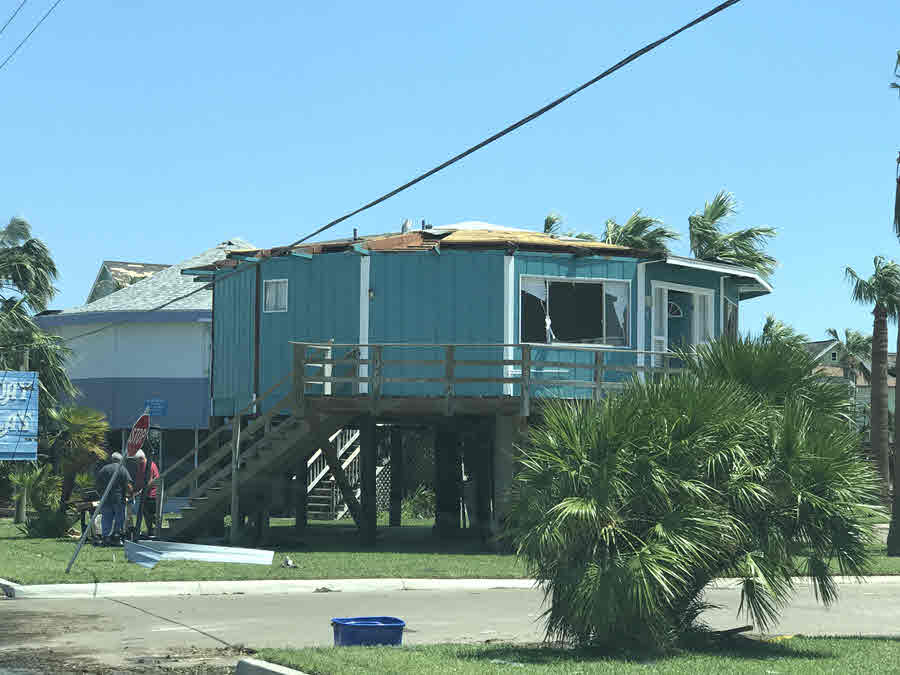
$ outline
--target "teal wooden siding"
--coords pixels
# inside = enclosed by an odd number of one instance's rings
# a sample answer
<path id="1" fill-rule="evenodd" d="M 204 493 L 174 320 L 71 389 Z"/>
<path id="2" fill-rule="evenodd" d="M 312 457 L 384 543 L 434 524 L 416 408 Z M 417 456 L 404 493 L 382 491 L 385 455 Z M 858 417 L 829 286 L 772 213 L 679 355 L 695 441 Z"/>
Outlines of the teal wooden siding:
<path id="1" fill-rule="evenodd" d="M 288 312 L 260 312 L 260 371 L 259 380 L 260 394 L 266 391 L 291 371 L 293 356 L 291 341 L 313 342 L 358 343 L 359 335 L 360 256 L 354 253 L 337 253 L 314 256 L 310 259 L 291 256 L 272 258 L 261 265 L 261 277 L 264 286 L 266 280 L 288 279 Z M 267 410 L 269 403 L 276 402 L 291 389 L 289 382 L 270 395 L 261 407 L 261 411 Z M 306 374 L 311 377 L 321 372 L 320 368 L 309 367 Z M 349 385 L 335 388 L 334 393 L 349 393 Z M 349 350 L 337 350 L 336 358 L 341 358 Z M 346 366 L 333 375 L 348 375 Z M 310 387 L 310 392 L 321 391 L 321 386 Z"/>
<path id="2" fill-rule="evenodd" d="M 216 283 L 214 295 L 215 308 L 213 313 L 214 325 L 213 397 L 212 416 L 231 416 L 236 409 L 240 410 L 251 403 L 254 380 L 254 356 L 255 322 L 254 317 L 256 274 L 253 266 L 247 265 L 243 272 L 226 277 Z"/>
<path id="3" fill-rule="evenodd" d="M 439 254 L 430 251 L 376 253 L 371 254 L 370 285 L 373 295 L 370 301 L 370 339 L 372 343 L 444 344 L 500 344 L 504 342 L 503 251 L 445 251 Z M 401 364 L 385 364 L 385 377 L 443 377 L 443 366 L 409 366 Z M 389 347 L 384 350 L 384 360 L 413 359 L 444 359 L 443 349 Z M 441 384 L 419 384 L 387 383 L 383 391 L 384 395 L 444 395 Z M 500 395 L 500 384 L 462 384 L 457 386 L 456 394 L 461 396 Z M 502 349 L 476 349 L 459 347 L 455 358 L 477 360 L 502 358 Z M 498 370 L 478 366 L 456 368 L 457 377 L 500 377 Z"/>
<path id="4" fill-rule="evenodd" d="M 521 341 L 521 298 L 520 289 L 522 276 L 542 276 L 566 278 L 603 279 L 630 282 L 630 301 L 628 313 L 629 346 L 624 348 L 622 353 L 604 352 L 602 357 L 604 365 L 635 365 L 635 357 L 627 349 L 635 349 L 637 321 L 635 315 L 637 303 L 637 288 L 636 279 L 637 261 L 631 258 L 577 257 L 570 254 L 536 253 L 517 253 L 515 257 L 514 306 L 514 335 L 517 342 Z M 583 367 L 594 364 L 595 354 L 587 351 L 579 352 L 535 345 L 531 350 L 535 366 L 532 370 L 532 379 L 538 383 L 540 379 L 577 380 L 592 381 L 593 371 Z M 534 396 L 581 397 L 590 396 L 592 389 L 577 387 L 543 387 L 537 385 L 531 390 Z M 620 381 L 630 376 L 619 371 L 606 371 L 603 381 L 612 382 Z M 555 366 L 541 367 L 540 361 L 572 362 L 572 368 Z M 520 350 L 516 350 L 516 358 L 521 358 Z M 519 373 L 517 368 L 512 374 L 518 377 Z M 520 388 L 516 386 L 514 392 L 517 396 Z"/>

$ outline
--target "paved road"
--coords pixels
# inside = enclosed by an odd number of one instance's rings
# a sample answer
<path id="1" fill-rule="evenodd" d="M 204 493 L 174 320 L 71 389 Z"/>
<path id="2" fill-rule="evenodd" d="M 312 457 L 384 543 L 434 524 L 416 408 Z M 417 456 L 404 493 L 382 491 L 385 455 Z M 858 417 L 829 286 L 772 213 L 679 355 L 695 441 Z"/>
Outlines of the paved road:
<path id="1" fill-rule="evenodd" d="M 25 646 L 79 655 L 83 659 L 96 658 L 111 666 L 133 664 L 140 660 L 193 648 L 207 650 L 244 645 L 252 647 L 331 645 L 332 637 L 329 619 L 338 616 L 371 615 L 396 615 L 408 621 L 405 643 L 504 641 L 539 641 L 542 593 L 535 590 L 496 590 L 475 592 L 449 591 L 407 591 L 355 593 L 340 592 L 291 595 L 241 596 L 187 596 L 159 598 L 72 600 L 0 600 L 0 657 Z M 828 611 L 817 604 L 809 587 L 801 587 L 790 607 L 785 610 L 777 633 L 900 635 L 900 578 L 896 582 L 842 586 L 840 603 Z M 730 628 L 744 623 L 735 616 L 739 593 L 732 589 L 714 589 L 708 593 L 709 602 L 723 606 L 704 617 L 715 628 Z"/>

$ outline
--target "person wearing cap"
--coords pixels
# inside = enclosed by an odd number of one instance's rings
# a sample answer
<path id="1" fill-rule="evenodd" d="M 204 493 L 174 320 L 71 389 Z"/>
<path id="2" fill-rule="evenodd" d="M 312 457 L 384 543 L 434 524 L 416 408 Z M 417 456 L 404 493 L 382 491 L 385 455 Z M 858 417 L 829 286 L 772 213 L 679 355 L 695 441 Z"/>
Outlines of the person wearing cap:
<path id="1" fill-rule="evenodd" d="M 111 456 L 110 461 L 97 472 L 96 479 L 96 488 L 101 496 L 105 493 L 107 486 L 111 485 L 106 499 L 101 509 L 101 523 L 102 541 L 105 546 L 119 544 L 124 531 L 125 511 L 125 506 L 124 502 L 126 494 L 131 488 L 131 477 L 123 463 L 121 453 L 115 451 Z"/>
<path id="2" fill-rule="evenodd" d="M 148 489 L 146 482 L 156 480 L 159 476 L 159 469 L 153 460 L 148 461 L 143 450 L 138 450 L 134 456 L 137 463 L 135 474 L 135 484 L 136 496 L 140 501 L 140 508 L 148 528 L 148 534 L 152 534 L 156 512 L 157 486 L 154 482 Z"/>

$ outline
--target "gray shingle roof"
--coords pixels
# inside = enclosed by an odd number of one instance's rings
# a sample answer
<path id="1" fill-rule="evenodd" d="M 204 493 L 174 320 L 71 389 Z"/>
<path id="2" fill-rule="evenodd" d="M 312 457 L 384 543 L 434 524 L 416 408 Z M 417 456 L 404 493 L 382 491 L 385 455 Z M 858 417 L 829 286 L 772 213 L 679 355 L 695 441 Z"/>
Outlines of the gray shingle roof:
<path id="1" fill-rule="evenodd" d="M 252 244 L 239 238 L 230 239 L 198 255 L 156 273 L 131 285 L 103 297 L 88 304 L 63 310 L 62 315 L 91 312 L 128 311 L 150 310 L 168 301 L 196 290 L 198 286 L 190 276 L 181 275 L 181 270 L 208 264 L 224 258 L 228 251 L 233 250 L 253 248 Z M 204 290 L 167 306 L 164 310 L 212 310 L 212 291 Z"/>

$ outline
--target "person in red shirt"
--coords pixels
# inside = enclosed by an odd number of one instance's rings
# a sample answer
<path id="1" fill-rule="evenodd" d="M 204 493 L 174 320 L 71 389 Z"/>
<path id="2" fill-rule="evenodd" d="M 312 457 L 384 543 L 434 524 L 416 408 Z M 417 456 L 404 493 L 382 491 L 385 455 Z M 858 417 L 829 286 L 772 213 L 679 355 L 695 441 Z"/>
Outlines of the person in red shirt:
<path id="1" fill-rule="evenodd" d="M 143 450 L 139 450 L 134 456 L 137 461 L 134 484 L 136 493 L 140 490 L 140 507 L 142 511 L 144 520 L 147 524 L 148 534 L 152 534 L 157 510 L 157 487 L 155 483 L 146 489 L 146 483 L 159 478 L 159 471 L 157 465 L 152 460 L 148 461 Z"/>

